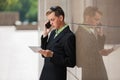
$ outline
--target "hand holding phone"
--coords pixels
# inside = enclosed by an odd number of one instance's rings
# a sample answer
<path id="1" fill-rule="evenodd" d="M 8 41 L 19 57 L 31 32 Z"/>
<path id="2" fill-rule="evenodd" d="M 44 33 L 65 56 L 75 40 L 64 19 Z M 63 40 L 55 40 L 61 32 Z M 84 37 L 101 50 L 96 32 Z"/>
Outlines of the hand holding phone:
<path id="1" fill-rule="evenodd" d="M 48 21 L 45 25 L 45 26 L 48 30 L 51 26 L 50 21 Z"/>

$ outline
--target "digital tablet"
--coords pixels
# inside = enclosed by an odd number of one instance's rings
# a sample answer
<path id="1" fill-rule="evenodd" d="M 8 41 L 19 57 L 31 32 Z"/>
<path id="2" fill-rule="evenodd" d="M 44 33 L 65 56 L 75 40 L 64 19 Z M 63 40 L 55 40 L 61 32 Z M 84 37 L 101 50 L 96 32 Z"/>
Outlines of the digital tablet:
<path id="1" fill-rule="evenodd" d="M 120 48 L 120 45 L 114 45 L 113 48 L 114 50 L 118 50 L 116 49 Z"/>
<path id="2" fill-rule="evenodd" d="M 41 50 L 40 46 L 29 46 L 29 47 L 32 51 L 36 53 L 40 50 Z"/>

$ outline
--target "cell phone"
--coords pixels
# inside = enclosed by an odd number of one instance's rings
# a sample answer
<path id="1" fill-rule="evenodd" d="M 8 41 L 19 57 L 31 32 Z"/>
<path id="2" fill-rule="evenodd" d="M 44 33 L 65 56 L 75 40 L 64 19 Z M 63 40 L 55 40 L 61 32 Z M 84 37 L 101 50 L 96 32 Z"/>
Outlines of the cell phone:
<path id="1" fill-rule="evenodd" d="M 51 26 L 50 21 L 48 21 L 45 25 L 46 28 L 50 28 Z"/>

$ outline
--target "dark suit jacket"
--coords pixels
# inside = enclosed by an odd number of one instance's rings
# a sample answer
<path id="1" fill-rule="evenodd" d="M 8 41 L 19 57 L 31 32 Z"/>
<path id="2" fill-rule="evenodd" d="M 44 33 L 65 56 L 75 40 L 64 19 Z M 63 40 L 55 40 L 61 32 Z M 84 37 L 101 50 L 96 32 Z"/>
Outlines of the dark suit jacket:
<path id="1" fill-rule="evenodd" d="M 66 80 L 66 67 L 74 67 L 76 63 L 75 55 L 76 51 L 75 53 L 76 49 L 75 42 L 75 35 L 70 31 L 69 26 L 65 28 L 59 35 L 54 38 L 55 34 L 55 30 L 52 31 L 48 40 L 48 36 L 44 38 L 42 36 L 41 39 L 41 47 L 44 49 L 48 49 L 53 51 L 54 53 L 52 58 L 48 58 L 44 57 L 45 59 L 43 69 L 41 75 L 40 80 Z"/>
<path id="2" fill-rule="evenodd" d="M 102 57 L 99 53 L 100 50 L 104 48 L 105 36 L 101 37 L 102 36 L 97 36 L 97 39 L 94 34 L 89 32 L 87 29 L 83 28 L 84 27 L 88 27 L 86 26 L 81 26 L 83 27 L 79 27 L 77 30 L 75 34 L 76 34 L 76 50 L 77 62 L 77 66 L 82 68 L 82 80 L 108 80 L 106 71 Z"/>

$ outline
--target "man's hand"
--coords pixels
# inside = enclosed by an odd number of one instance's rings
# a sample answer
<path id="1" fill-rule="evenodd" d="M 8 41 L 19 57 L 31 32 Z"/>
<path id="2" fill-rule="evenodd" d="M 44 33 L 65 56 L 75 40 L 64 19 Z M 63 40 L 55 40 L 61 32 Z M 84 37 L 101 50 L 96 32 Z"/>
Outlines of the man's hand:
<path id="1" fill-rule="evenodd" d="M 53 52 L 50 50 L 40 50 L 39 53 L 45 57 L 52 57 L 53 56 Z"/>
<path id="2" fill-rule="evenodd" d="M 98 35 L 103 36 L 104 35 L 103 28 L 102 27 L 98 27 L 97 29 L 96 27 L 97 33 Z"/>
<path id="3" fill-rule="evenodd" d="M 106 56 L 110 54 L 112 52 L 113 52 L 114 49 L 112 48 L 108 49 L 103 49 L 99 51 L 100 54 L 104 56 Z"/>
<path id="4" fill-rule="evenodd" d="M 52 29 L 52 27 L 48 28 L 44 27 L 43 35 L 44 37 L 47 36 Z M 45 22 L 44 26 L 47 22 L 48 22 L 49 21 Z"/>

